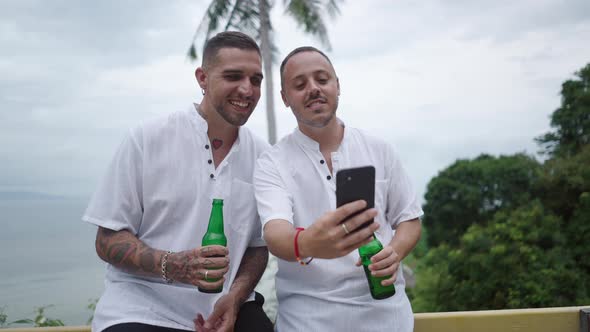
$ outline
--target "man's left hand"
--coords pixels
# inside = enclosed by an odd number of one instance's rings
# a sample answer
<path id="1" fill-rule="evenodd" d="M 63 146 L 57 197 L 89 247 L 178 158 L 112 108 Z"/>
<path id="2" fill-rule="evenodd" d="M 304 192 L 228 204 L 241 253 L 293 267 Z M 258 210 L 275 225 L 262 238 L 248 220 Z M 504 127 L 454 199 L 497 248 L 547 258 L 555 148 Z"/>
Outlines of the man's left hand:
<path id="1" fill-rule="evenodd" d="M 227 294 L 219 298 L 214 307 L 213 311 L 206 321 L 200 313 L 194 321 L 196 332 L 228 332 L 233 330 L 239 309 L 239 305 L 236 301 L 234 296 Z"/>
<path id="2" fill-rule="evenodd" d="M 381 277 L 392 276 L 388 279 L 385 279 L 380 283 L 384 286 L 393 285 L 397 277 L 398 269 L 400 265 L 400 257 L 397 253 L 391 246 L 387 245 L 378 253 L 374 255 L 371 259 L 371 264 L 369 265 L 369 269 L 373 276 Z M 358 266 L 362 265 L 360 257 L 356 264 Z"/>

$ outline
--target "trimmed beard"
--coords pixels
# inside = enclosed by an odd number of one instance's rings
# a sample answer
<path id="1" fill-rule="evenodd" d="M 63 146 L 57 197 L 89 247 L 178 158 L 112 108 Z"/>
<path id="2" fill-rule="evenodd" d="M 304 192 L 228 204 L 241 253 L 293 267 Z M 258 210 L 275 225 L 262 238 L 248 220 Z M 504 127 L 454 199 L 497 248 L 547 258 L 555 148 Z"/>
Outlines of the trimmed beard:
<path id="1" fill-rule="evenodd" d="M 242 113 L 234 114 L 230 113 L 232 112 L 227 112 L 223 107 L 216 107 L 215 109 L 218 114 L 227 122 L 232 125 L 237 126 L 241 126 L 245 124 L 249 118 L 252 113 L 252 112 L 241 114 Z"/>
<path id="2" fill-rule="evenodd" d="M 327 118 L 322 121 L 314 120 L 307 120 L 302 116 L 300 116 L 301 113 L 293 111 L 294 114 L 298 122 L 299 122 L 305 125 L 315 128 L 322 128 L 326 127 L 335 116 L 337 108 L 338 108 L 338 101 L 336 101 L 336 105 L 335 106 L 334 111 L 331 112 Z"/>

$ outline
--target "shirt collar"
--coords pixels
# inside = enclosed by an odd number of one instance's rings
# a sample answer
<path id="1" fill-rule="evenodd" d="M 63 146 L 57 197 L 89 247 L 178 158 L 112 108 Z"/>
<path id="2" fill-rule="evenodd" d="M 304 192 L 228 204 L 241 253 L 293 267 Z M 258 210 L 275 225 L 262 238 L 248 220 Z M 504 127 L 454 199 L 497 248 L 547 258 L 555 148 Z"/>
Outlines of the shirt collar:
<path id="1" fill-rule="evenodd" d="M 234 143 L 231 150 L 232 150 L 235 152 L 239 151 L 240 145 L 240 137 L 242 136 L 245 129 L 242 125 L 238 129 L 238 134 Z"/>
<path id="2" fill-rule="evenodd" d="M 296 127 L 293 133 L 296 142 L 303 147 L 310 149 L 319 151 L 320 147 L 319 148 L 319 143 L 306 135 L 297 127 Z M 348 132 L 344 123 L 340 118 L 336 118 L 339 124 L 344 127 L 344 132 L 342 141 L 340 143 L 340 147 L 344 143 L 348 135 Z"/>
<path id="3" fill-rule="evenodd" d="M 201 116 L 197 109 L 200 105 L 196 103 L 193 103 L 190 108 L 189 112 L 191 115 L 190 117 L 196 128 L 199 132 L 203 132 L 206 134 L 208 130 L 208 124 L 205 119 Z"/>
<path id="4" fill-rule="evenodd" d="M 300 127 L 296 127 L 293 133 L 296 142 L 300 145 L 306 148 L 314 150 L 319 150 L 319 143 L 306 135 L 298 128 Z"/>

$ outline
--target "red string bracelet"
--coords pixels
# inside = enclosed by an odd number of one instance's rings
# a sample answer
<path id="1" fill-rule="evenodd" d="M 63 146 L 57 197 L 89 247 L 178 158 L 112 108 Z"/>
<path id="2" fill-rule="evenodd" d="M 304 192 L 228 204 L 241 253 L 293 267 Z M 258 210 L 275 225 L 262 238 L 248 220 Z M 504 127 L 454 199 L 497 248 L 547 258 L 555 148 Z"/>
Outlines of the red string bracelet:
<path id="1" fill-rule="evenodd" d="M 300 256 L 298 245 L 298 237 L 300 233 L 300 232 L 304 230 L 305 229 L 301 227 L 297 227 L 299 228 L 296 228 L 296 232 L 294 238 L 294 250 L 296 258 L 297 261 L 302 265 L 308 265 L 313 259 L 313 257 L 312 257 L 307 261 L 303 261 Z"/>

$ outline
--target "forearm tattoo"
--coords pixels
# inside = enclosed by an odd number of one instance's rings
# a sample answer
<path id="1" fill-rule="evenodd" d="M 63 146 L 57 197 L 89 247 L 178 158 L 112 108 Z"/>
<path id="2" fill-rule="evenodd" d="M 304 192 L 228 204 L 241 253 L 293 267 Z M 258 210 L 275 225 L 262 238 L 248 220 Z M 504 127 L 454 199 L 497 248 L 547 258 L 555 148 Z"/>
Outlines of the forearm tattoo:
<path id="1" fill-rule="evenodd" d="M 96 243 L 97 252 L 102 259 L 115 266 L 131 272 L 136 272 L 149 275 L 159 274 L 159 261 L 162 255 L 157 255 L 155 250 L 147 246 L 128 231 L 115 231 L 101 227 L 99 227 Z"/>

